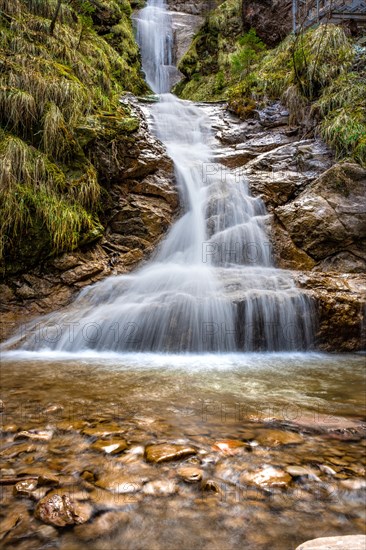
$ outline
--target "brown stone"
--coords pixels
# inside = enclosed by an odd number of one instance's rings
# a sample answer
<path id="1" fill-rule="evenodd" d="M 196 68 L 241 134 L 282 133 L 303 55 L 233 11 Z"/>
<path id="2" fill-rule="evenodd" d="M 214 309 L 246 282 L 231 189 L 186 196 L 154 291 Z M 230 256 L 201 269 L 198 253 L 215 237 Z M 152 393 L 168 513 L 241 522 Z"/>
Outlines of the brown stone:
<path id="1" fill-rule="evenodd" d="M 91 509 L 83 506 L 79 503 L 74 503 L 67 494 L 54 494 L 51 496 L 45 496 L 37 505 L 35 512 L 36 518 L 48 524 L 58 527 L 63 527 L 67 525 L 72 525 L 87 522 L 91 515 Z"/>
<path id="2" fill-rule="evenodd" d="M 253 472 L 249 472 L 245 473 L 242 477 L 246 482 L 252 483 L 256 485 L 265 487 L 270 486 L 287 486 L 291 482 L 292 478 L 288 473 L 283 470 L 269 466 Z"/>
<path id="3" fill-rule="evenodd" d="M 112 534 L 120 526 L 125 524 L 129 521 L 130 517 L 129 513 L 125 512 L 120 512 L 110 511 L 100 515 L 91 523 L 76 526 L 73 531 L 80 540 L 91 541 L 98 538 Z"/>
<path id="4" fill-rule="evenodd" d="M 193 466 L 192 467 L 188 466 L 184 466 L 179 468 L 178 468 L 177 472 L 178 476 L 182 478 L 185 481 L 189 483 L 195 483 L 201 480 L 203 476 L 203 470 L 200 469 Z"/>
<path id="5" fill-rule="evenodd" d="M 172 460 L 178 460 L 182 458 L 196 454 L 197 450 L 192 447 L 188 446 L 171 444 L 158 444 L 146 447 L 145 452 L 145 457 L 148 462 L 159 463 Z"/>
<path id="6" fill-rule="evenodd" d="M 275 447 L 285 445 L 290 445 L 299 444 L 305 442 L 302 436 L 296 433 L 279 430 L 263 430 L 256 435 L 256 440 L 260 445 L 264 446 Z"/>
<path id="7" fill-rule="evenodd" d="M 114 439 L 98 440 L 92 444 L 91 448 L 96 450 L 101 451 L 107 454 L 115 455 L 120 453 L 129 447 L 127 443 L 124 439 L 112 438 Z"/>

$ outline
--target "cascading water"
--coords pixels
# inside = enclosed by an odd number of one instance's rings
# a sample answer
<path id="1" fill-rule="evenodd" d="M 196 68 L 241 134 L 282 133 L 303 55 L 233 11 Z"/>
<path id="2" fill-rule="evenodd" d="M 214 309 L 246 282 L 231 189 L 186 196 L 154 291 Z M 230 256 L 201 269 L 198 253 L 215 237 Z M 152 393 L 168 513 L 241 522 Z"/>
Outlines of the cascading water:
<path id="1" fill-rule="evenodd" d="M 172 32 L 170 19 L 162 0 L 149 0 L 147 7 L 140 11 L 137 21 L 137 38 L 140 44 L 143 65 L 149 85 L 161 98 L 151 109 L 154 131 L 164 144 L 174 163 L 184 214 L 171 228 L 153 260 L 131 275 L 114 276 L 83 290 L 77 299 L 67 311 L 41 320 L 41 325 L 63 327 L 51 341 L 46 342 L 34 337 L 34 331 L 21 342 L 24 349 L 39 349 L 46 347 L 56 350 L 79 352 L 90 348 L 102 351 L 167 351 L 180 352 L 276 350 L 307 349 L 311 342 L 311 307 L 305 296 L 295 288 L 290 274 L 272 267 L 270 248 L 265 229 L 265 209 L 261 200 L 250 195 L 246 182 L 227 172 L 212 170 L 212 135 L 209 121 L 201 108 L 189 102 L 181 101 L 169 93 L 172 70 L 171 62 Z M 21 343 L 18 335 L 10 343 Z"/>

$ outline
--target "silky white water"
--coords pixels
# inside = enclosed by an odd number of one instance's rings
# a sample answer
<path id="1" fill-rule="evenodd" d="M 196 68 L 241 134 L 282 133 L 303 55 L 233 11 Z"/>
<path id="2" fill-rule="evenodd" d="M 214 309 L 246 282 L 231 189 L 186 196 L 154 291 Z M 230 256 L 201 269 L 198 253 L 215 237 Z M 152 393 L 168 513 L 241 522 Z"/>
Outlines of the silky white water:
<path id="1" fill-rule="evenodd" d="M 269 240 L 265 230 L 266 211 L 261 200 L 250 195 L 246 181 L 233 174 L 214 169 L 210 144 L 212 138 L 210 122 L 200 107 L 169 94 L 172 69 L 172 33 L 171 22 L 162 0 L 150 0 L 146 8 L 140 11 L 137 20 L 137 35 L 147 81 L 154 92 L 160 94 L 160 101 L 151 107 L 152 128 L 174 162 L 183 213 L 167 234 L 152 261 L 130 275 L 114 276 L 85 289 L 68 309 L 33 323 L 25 335 L 18 335 L 8 343 L 19 343 L 23 349 L 49 349 L 78 353 L 90 349 L 101 351 L 219 352 L 240 350 L 247 351 L 260 350 L 271 351 L 308 349 L 312 340 L 311 308 L 308 299 L 294 286 L 290 273 L 273 268 Z"/>

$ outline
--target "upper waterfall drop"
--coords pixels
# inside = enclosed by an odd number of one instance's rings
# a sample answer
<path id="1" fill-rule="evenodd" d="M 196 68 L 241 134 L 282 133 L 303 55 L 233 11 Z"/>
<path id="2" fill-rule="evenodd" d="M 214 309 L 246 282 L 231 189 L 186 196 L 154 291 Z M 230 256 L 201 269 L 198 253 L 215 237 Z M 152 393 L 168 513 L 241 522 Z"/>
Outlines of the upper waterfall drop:
<path id="1" fill-rule="evenodd" d="M 141 46 L 142 61 L 147 80 L 153 90 L 160 93 L 160 100 L 149 108 L 154 132 L 164 144 L 175 166 L 176 181 L 180 194 L 183 213 L 176 223 L 171 227 L 152 260 L 129 275 L 112 276 L 83 290 L 68 309 L 35 322 L 45 327 L 55 324 L 64 328 L 57 338 L 47 341 L 34 337 L 34 330 L 24 339 L 18 335 L 7 344 L 22 344 L 23 349 L 49 349 L 77 353 L 90 349 L 101 351 L 215 352 L 238 351 L 278 351 L 308 349 L 312 341 L 311 302 L 295 287 L 290 273 L 273 268 L 270 245 L 266 230 L 266 211 L 261 199 L 250 194 L 246 180 L 229 171 L 214 170 L 211 122 L 201 107 L 187 101 L 180 100 L 168 92 L 170 88 L 172 33 L 171 22 L 162 0 L 150 0 L 137 17 L 137 38 Z M 85 328 L 92 327 L 92 336 Z"/>
<path id="2" fill-rule="evenodd" d="M 171 73 L 177 69 L 173 66 L 172 56 L 173 50 L 173 34 L 171 17 L 167 11 L 164 0 L 149 0 L 146 7 L 140 10 L 137 21 L 137 29 L 136 38 L 140 47 L 142 63 L 146 78 L 148 84 L 154 92 L 160 94 L 169 92 L 171 87 Z"/>

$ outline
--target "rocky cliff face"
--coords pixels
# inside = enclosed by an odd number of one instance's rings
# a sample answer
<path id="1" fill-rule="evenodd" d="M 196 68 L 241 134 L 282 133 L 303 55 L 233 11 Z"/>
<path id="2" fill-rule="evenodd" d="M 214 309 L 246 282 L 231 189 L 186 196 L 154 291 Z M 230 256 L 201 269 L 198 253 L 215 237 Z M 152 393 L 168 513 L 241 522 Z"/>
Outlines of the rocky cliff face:
<path id="1" fill-rule="evenodd" d="M 252 28 L 256 29 L 257 35 L 268 45 L 272 47 L 276 45 L 286 37 L 291 31 L 291 11 L 292 1 L 284 0 L 242 0 L 242 15 L 244 31 L 247 32 Z"/>
<path id="2" fill-rule="evenodd" d="M 125 99 L 139 121 L 138 130 L 128 134 L 118 128 L 118 122 L 112 116 L 101 120 L 95 133 L 91 135 L 88 127 L 88 145 L 89 153 L 103 177 L 104 190 L 103 195 L 104 206 L 102 222 L 105 228 L 104 236 L 96 243 L 83 246 L 73 252 L 42 262 L 35 269 L 27 269 L 2 281 L 0 289 L 2 295 L 1 306 L 1 338 L 8 336 L 20 322 L 24 322 L 34 316 L 56 310 L 68 304 L 80 289 L 110 275 L 128 272 L 151 253 L 172 222 L 178 206 L 178 198 L 174 183 L 174 173 L 171 160 L 167 157 L 163 145 L 149 132 L 144 115 L 131 95 Z"/>
<path id="3" fill-rule="evenodd" d="M 291 270 L 296 284 L 313 299 L 317 316 L 314 320 L 316 327 L 315 344 L 317 348 L 326 351 L 353 351 L 365 348 L 366 304 L 366 171 L 357 164 L 345 162 L 337 163 L 332 153 L 320 139 L 301 139 L 300 129 L 289 124 L 288 112 L 280 103 L 274 102 L 265 109 L 253 112 L 253 117 L 243 122 L 226 111 L 224 105 L 208 107 L 215 115 L 216 137 L 220 144 L 217 148 L 216 160 L 237 171 L 238 176 L 246 178 L 253 194 L 261 196 L 268 210 L 268 235 L 272 244 L 274 261 L 278 267 Z"/>

